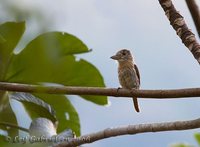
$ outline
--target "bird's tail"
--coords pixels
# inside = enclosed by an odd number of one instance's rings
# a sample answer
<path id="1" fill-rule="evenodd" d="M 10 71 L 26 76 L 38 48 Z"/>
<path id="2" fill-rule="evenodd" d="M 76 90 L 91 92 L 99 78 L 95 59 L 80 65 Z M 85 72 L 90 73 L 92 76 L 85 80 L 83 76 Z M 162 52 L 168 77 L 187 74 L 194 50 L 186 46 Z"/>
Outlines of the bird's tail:
<path id="1" fill-rule="evenodd" d="M 138 102 L 137 97 L 133 97 L 134 109 L 135 107 L 136 112 L 140 112 Z"/>

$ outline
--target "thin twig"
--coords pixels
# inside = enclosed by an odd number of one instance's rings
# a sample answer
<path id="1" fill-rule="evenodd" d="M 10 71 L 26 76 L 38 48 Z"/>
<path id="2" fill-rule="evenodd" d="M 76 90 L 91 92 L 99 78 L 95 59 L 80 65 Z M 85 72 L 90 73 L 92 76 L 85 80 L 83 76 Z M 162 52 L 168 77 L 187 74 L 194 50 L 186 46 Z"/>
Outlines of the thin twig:
<path id="1" fill-rule="evenodd" d="M 106 138 L 113 137 L 123 135 L 127 135 L 132 134 L 132 135 L 141 133 L 150 132 L 172 131 L 177 130 L 186 130 L 191 129 L 200 128 L 200 119 L 194 119 L 196 120 L 184 121 L 180 121 L 161 123 L 143 124 L 135 125 L 131 125 L 113 128 L 109 128 L 98 132 L 86 135 L 80 136 L 80 137 L 69 140 L 67 141 L 69 142 L 64 142 L 56 146 L 57 147 L 73 147 L 84 144 L 89 143 L 96 142 L 94 141 L 101 140 Z"/>
<path id="2" fill-rule="evenodd" d="M 131 97 L 135 96 L 143 98 L 154 98 L 158 99 L 169 98 L 169 99 L 174 98 L 193 97 L 200 97 L 200 88 L 190 88 L 184 89 L 164 90 L 140 90 L 132 89 L 132 91 L 130 91 L 126 89 L 108 88 L 94 87 L 82 87 L 62 86 L 48 86 L 32 85 L 26 84 L 12 83 L 0 82 L 0 90 L 13 91 L 21 92 L 38 93 L 57 94 L 79 95 L 98 95 L 105 96 L 124 97 Z"/>
<path id="3" fill-rule="evenodd" d="M 188 27 L 183 17 L 175 8 L 171 0 L 159 0 L 160 3 L 162 7 L 165 12 L 166 15 L 170 22 L 170 23 L 175 30 L 177 34 L 181 39 L 184 44 L 191 52 L 195 58 L 198 62 L 200 65 L 200 45 L 197 41 L 194 34 L 191 31 Z"/>
<path id="4" fill-rule="evenodd" d="M 186 3 L 192 16 L 193 20 L 197 30 L 199 36 L 200 38 L 200 13 L 199 8 L 195 0 L 186 0 Z"/>
<path id="5" fill-rule="evenodd" d="M 21 127 L 17 125 L 6 122 L 0 122 L 0 125 L 8 127 L 14 128 L 27 132 L 29 132 L 29 130 L 25 128 Z"/>

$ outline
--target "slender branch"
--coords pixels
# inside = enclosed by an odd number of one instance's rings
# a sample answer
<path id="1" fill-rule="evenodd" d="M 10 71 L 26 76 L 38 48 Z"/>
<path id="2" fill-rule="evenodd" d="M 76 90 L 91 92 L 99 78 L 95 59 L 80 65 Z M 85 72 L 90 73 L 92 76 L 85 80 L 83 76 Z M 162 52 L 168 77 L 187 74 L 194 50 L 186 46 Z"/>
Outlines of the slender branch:
<path id="1" fill-rule="evenodd" d="M 82 87 L 60 86 L 46 86 L 34 85 L 14 83 L 10 83 L 0 82 L 0 90 L 14 91 L 36 93 L 62 94 L 66 94 L 87 95 L 102 95 L 119 97 L 120 96 L 126 97 L 130 97 L 134 96 L 146 98 L 162 98 L 195 97 L 200 96 L 200 88 L 181 89 L 171 90 L 137 90 L 133 89 L 132 92 L 128 90 L 124 89 L 110 88 L 86 87 Z M 195 120 L 185 121 L 180 121 L 164 123 L 144 124 L 135 125 L 131 125 L 114 128 L 109 128 L 102 131 L 86 135 L 76 138 L 67 140 L 69 141 L 56 146 L 75 146 L 87 143 L 91 143 L 95 141 L 107 138 L 121 135 L 134 134 L 142 133 L 147 132 L 157 132 L 161 131 L 180 130 L 194 129 L 200 127 L 200 118 Z M 25 131 L 29 131 L 27 129 L 16 126 L 10 125 L 7 123 L 0 123 L 0 125 L 4 125 L 19 128 Z"/>
<path id="2" fill-rule="evenodd" d="M 57 147 L 72 147 L 88 143 L 90 143 L 107 138 L 112 137 L 123 135 L 137 134 L 141 133 L 152 132 L 171 131 L 178 130 L 186 130 L 191 129 L 200 128 L 200 119 L 194 119 L 196 120 L 184 121 L 180 121 L 161 123 L 143 124 L 136 125 L 132 125 L 124 126 L 113 128 L 109 128 L 105 129 L 105 130 L 90 134 L 81 136 L 77 138 L 72 139 L 67 142 L 64 142 L 56 146 Z"/>
<path id="3" fill-rule="evenodd" d="M 199 36 L 200 38 L 200 13 L 199 8 L 196 2 L 194 1 L 196 0 L 186 0 L 186 3 L 192 16 L 194 22 Z"/>
<path id="4" fill-rule="evenodd" d="M 132 91 L 130 91 L 126 89 L 108 88 L 96 87 L 83 87 L 63 86 L 48 86 L 32 85 L 26 84 L 12 83 L 0 82 L 0 90 L 13 91 L 21 92 L 38 93 L 57 94 L 79 95 L 98 95 L 105 96 L 124 97 L 131 97 L 135 96 L 143 98 L 154 98 L 158 99 L 169 98 L 174 98 L 193 97 L 200 97 L 200 88 L 190 88 L 184 89 L 164 90 L 140 90 L 132 89 Z"/>
<path id="5" fill-rule="evenodd" d="M 175 30 L 177 34 L 181 39 L 184 44 L 191 52 L 195 58 L 198 62 L 200 65 L 200 45 L 197 41 L 194 34 L 191 31 L 188 27 L 184 20 L 183 16 L 176 10 L 171 0 L 159 0 L 159 2 L 164 10 L 166 15 L 170 22 L 170 23 Z"/>
<path id="6" fill-rule="evenodd" d="M 21 127 L 17 125 L 6 122 L 0 122 L 0 125 L 4 126 L 9 127 L 15 128 L 26 132 L 29 132 L 29 130 L 25 128 Z"/>

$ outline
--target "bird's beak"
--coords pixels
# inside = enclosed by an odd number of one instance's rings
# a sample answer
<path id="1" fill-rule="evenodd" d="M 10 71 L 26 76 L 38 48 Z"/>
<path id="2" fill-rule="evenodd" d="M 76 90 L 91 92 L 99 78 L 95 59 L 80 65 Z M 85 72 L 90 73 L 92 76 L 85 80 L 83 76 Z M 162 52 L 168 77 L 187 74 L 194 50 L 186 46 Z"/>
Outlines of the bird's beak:
<path id="1" fill-rule="evenodd" d="M 110 57 L 110 58 L 114 60 L 119 60 L 119 56 L 115 55 Z"/>

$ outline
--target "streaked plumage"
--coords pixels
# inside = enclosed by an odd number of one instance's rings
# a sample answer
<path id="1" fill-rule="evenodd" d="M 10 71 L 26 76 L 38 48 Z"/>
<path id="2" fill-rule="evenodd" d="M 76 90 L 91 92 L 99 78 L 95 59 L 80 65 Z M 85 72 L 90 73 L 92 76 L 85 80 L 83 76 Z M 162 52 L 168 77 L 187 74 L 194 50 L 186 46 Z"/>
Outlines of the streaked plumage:
<path id="1" fill-rule="evenodd" d="M 118 61 L 119 64 L 118 69 L 118 76 L 120 84 L 123 87 L 121 88 L 129 89 L 136 88 L 134 89 L 139 89 L 140 85 L 140 76 L 139 71 L 135 63 L 134 62 L 133 58 L 130 51 L 126 49 L 122 49 L 113 56 L 111 58 Z M 137 100 L 137 98 L 133 97 L 134 106 L 136 111 L 139 112 L 139 108 Z"/>

